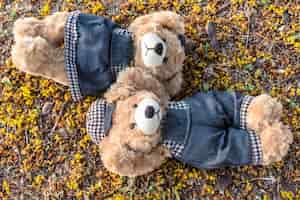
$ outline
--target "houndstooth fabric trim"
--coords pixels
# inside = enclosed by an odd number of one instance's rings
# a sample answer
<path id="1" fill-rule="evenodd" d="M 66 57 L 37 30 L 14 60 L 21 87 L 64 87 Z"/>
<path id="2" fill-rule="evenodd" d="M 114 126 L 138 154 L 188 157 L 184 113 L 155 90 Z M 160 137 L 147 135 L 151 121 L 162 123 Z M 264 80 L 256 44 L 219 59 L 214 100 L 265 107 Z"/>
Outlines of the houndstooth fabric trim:
<path id="1" fill-rule="evenodd" d="M 98 99 L 94 102 L 93 102 L 88 111 L 86 117 L 86 122 L 87 132 L 91 137 L 92 141 L 96 143 L 97 144 L 99 144 L 102 139 L 106 136 L 105 127 L 105 113 L 107 109 L 107 105 L 108 106 L 106 101 L 102 99 Z"/>
<path id="2" fill-rule="evenodd" d="M 176 102 L 169 102 L 168 104 L 168 108 L 171 109 L 178 109 L 182 110 L 191 108 L 190 107 L 189 104 L 185 103 L 187 102 L 182 101 L 178 101 Z"/>
<path id="3" fill-rule="evenodd" d="M 252 101 L 254 97 L 250 96 L 245 96 L 242 101 L 240 112 L 240 125 L 241 129 L 248 130 L 247 124 L 247 120 L 248 108 L 251 103 L 251 101 Z"/>
<path id="4" fill-rule="evenodd" d="M 125 69 L 129 67 L 128 65 L 118 65 L 114 66 L 111 66 L 111 71 L 113 75 L 113 76 L 116 80 L 120 72 L 125 70 Z"/>
<path id="5" fill-rule="evenodd" d="M 172 156 L 179 158 L 181 157 L 184 149 L 184 145 L 182 144 L 180 144 L 174 141 L 169 140 L 165 140 L 164 142 L 163 140 L 163 144 L 166 148 L 170 149 Z"/>
<path id="6" fill-rule="evenodd" d="M 251 161 L 253 165 L 257 165 L 261 164 L 263 159 L 263 155 L 262 151 L 261 142 L 259 137 L 254 131 L 250 131 L 249 133 L 249 137 L 251 148 Z"/>
<path id="7" fill-rule="evenodd" d="M 71 94 L 74 101 L 78 101 L 82 99 L 83 97 L 80 90 L 79 83 L 77 68 L 76 63 L 76 53 L 78 36 L 77 27 L 77 20 L 80 13 L 80 11 L 75 11 L 71 13 L 70 13 L 67 19 L 65 26 L 65 48 L 64 52 L 65 54 L 65 64 L 68 80 L 69 81 Z"/>
<path id="8" fill-rule="evenodd" d="M 131 32 L 126 29 L 118 28 L 116 28 L 112 31 L 115 33 L 121 35 L 125 35 L 130 36 L 133 34 Z"/>

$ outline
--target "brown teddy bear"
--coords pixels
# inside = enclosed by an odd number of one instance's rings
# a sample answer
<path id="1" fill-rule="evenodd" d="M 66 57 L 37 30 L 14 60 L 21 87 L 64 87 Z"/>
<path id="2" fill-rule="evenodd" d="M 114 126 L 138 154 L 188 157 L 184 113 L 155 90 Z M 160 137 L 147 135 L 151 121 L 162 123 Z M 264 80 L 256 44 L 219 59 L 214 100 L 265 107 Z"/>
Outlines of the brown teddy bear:
<path id="1" fill-rule="evenodd" d="M 293 136 L 288 127 L 284 125 L 280 120 L 282 105 L 269 95 L 263 94 L 256 97 L 246 96 L 233 92 L 212 91 L 207 93 L 197 93 L 190 97 L 177 102 L 169 102 L 164 88 L 159 81 L 146 72 L 135 67 L 122 72 L 117 81 L 105 95 L 105 99 L 99 99 L 92 104 L 87 115 L 87 130 L 91 137 L 101 148 L 101 156 L 104 166 L 110 171 L 123 176 L 135 177 L 150 172 L 159 167 L 167 157 L 171 157 L 195 167 L 208 169 L 229 166 L 252 165 L 266 165 L 280 160 L 287 154 L 289 146 L 292 142 Z"/>
<path id="2" fill-rule="evenodd" d="M 128 29 L 124 29 L 109 19 L 104 17 L 87 14 L 76 11 L 71 13 L 63 12 L 58 12 L 41 20 L 32 17 L 19 19 L 15 22 L 13 31 L 15 43 L 12 49 L 12 59 L 17 68 L 28 73 L 48 78 L 65 85 L 70 86 L 72 96 L 74 100 L 79 100 L 88 95 L 95 95 L 105 91 L 116 79 L 119 72 L 128 67 L 135 66 L 148 71 L 161 82 L 167 89 L 168 94 L 173 96 L 181 89 L 182 79 L 182 67 L 185 56 L 184 22 L 182 17 L 173 12 L 167 11 L 161 11 L 139 17 L 132 22 Z"/>

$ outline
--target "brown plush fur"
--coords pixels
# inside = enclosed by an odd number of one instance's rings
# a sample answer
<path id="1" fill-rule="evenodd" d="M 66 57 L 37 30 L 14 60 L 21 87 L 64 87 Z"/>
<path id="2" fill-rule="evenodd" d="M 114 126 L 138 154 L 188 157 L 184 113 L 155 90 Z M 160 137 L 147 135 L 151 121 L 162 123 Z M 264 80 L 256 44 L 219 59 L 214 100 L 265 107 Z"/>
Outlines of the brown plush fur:
<path id="1" fill-rule="evenodd" d="M 293 136 L 291 132 L 288 127 L 284 125 L 280 122 L 280 118 L 282 111 L 282 105 L 275 99 L 266 94 L 264 94 L 254 98 L 250 105 L 249 104 L 247 119 L 247 127 L 255 132 L 260 135 L 262 147 L 263 155 L 263 164 L 265 165 L 281 160 L 287 153 L 289 146 L 293 140 Z"/>
<path id="2" fill-rule="evenodd" d="M 12 56 L 13 62 L 20 70 L 35 76 L 42 76 L 46 78 L 52 79 L 55 81 L 64 85 L 68 85 L 68 82 L 64 66 L 64 61 L 63 48 L 56 48 L 51 45 L 48 41 L 43 38 L 38 36 L 39 37 L 31 38 L 32 37 L 23 38 L 23 41 L 16 43 L 13 47 L 12 52 Z"/>
<path id="3" fill-rule="evenodd" d="M 170 156 L 170 152 L 166 149 L 159 145 L 161 137 L 160 131 L 153 135 L 148 136 L 143 134 L 143 132 L 137 128 L 131 129 L 130 126 L 133 122 L 134 108 L 134 104 L 137 104 L 145 98 L 151 98 L 157 100 L 161 106 L 161 112 L 164 116 L 166 106 L 168 102 L 169 98 L 161 82 L 154 78 L 150 72 L 137 67 L 133 68 L 130 68 L 120 73 L 118 80 L 111 86 L 110 90 L 105 93 L 105 97 L 107 101 L 116 105 L 112 120 L 113 125 L 108 134 L 100 143 L 101 153 L 101 158 L 105 167 L 109 170 L 120 175 L 132 177 L 138 176 L 150 172 L 159 167 L 166 158 Z"/>
<path id="4" fill-rule="evenodd" d="M 13 31 L 15 40 L 16 42 L 20 41 L 25 37 L 35 37 L 40 36 L 47 40 L 51 45 L 57 46 L 63 42 L 64 38 L 64 27 L 68 14 L 67 12 L 58 12 L 54 14 L 46 17 L 45 19 L 41 20 L 31 17 L 20 19 L 19 19 L 15 22 Z"/>
<path id="5" fill-rule="evenodd" d="M 118 79 L 104 95 L 108 102 L 112 102 L 110 103 L 116 102 L 120 100 L 123 100 L 134 94 L 135 94 L 136 91 L 145 90 L 149 92 L 153 92 L 155 94 L 160 98 L 164 108 L 169 99 L 169 96 L 166 91 L 161 82 L 156 79 L 156 78 L 152 76 L 151 72 L 147 70 L 136 67 L 134 68 L 129 68 L 120 73 Z"/>
<path id="6" fill-rule="evenodd" d="M 64 63 L 64 51 L 58 47 L 63 42 L 64 32 L 64 27 L 68 13 L 64 12 L 58 12 L 41 20 L 31 17 L 29 18 L 19 19 L 15 22 L 13 31 L 14 33 L 15 44 L 12 49 L 12 59 L 17 68 L 32 75 L 41 76 L 54 80 L 67 86 L 68 84 Z M 166 40 L 168 62 L 154 68 L 149 68 L 146 70 L 151 70 L 153 75 L 159 79 L 167 89 L 166 91 L 172 96 L 178 93 L 181 88 L 182 82 L 182 67 L 185 56 L 184 49 L 181 45 L 177 36 L 184 33 L 184 23 L 182 18 L 178 15 L 172 12 L 166 11 L 163 11 L 139 17 L 131 24 L 130 29 L 132 31 L 135 44 L 135 66 L 145 69 L 146 68 L 141 60 L 141 51 L 139 43 L 140 39 L 145 33 L 154 32 Z"/>
<path id="7" fill-rule="evenodd" d="M 281 122 L 277 121 L 270 125 L 266 125 L 263 130 L 262 129 L 259 133 L 261 140 L 263 155 L 263 165 L 267 165 L 281 160 L 287 154 L 289 147 L 293 140 L 293 135 L 287 126 L 283 125 Z"/>

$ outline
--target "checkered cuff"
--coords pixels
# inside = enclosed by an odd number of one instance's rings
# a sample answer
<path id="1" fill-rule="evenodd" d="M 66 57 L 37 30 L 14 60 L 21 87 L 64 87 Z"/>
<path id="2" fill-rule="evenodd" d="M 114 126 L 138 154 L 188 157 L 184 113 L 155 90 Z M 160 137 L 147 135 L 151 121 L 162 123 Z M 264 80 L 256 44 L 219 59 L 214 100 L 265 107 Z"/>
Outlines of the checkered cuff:
<path id="1" fill-rule="evenodd" d="M 261 143 L 259 135 L 254 132 L 255 131 L 251 131 L 250 130 L 249 135 L 251 154 L 251 163 L 254 165 L 258 165 L 262 163 L 263 157 Z"/>
<path id="2" fill-rule="evenodd" d="M 78 37 L 77 26 L 77 20 L 80 13 L 80 11 L 75 11 L 70 13 L 67 19 L 65 26 L 65 51 L 65 66 L 68 79 L 70 87 L 71 94 L 74 101 L 78 101 L 82 99 L 83 97 L 80 90 L 77 70 L 76 63 L 76 54 Z"/>
<path id="3" fill-rule="evenodd" d="M 248 108 L 251 103 L 251 101 L 255 98 L 251 96 L 245 96 L 242 101 L 240 112 L 240 125 L 241 129 L 247 130 L 249 131 L 248 127 L 247 126 L 247 120 Z"/>
<path id="4" fill-rule="evenodd" d="M 86 122 L 87 132 L 91 137 L 92 141 L 96 143 L 97 144 L 99 144 L 104 137 L 106 136 L 105 123 L 105 113 L 107 109 L 107 105 L 108 106 L 106 101 L 102 99 L 98 99 L 94 102 L 93 102 L 88 111 L 86 117 Z"/>
<path id="5" fill-rule="evenodd" d="M 177 143 L 177 142 L 169 140 L 165 140 L 164 142 L 163 140 L 163 145 L 171 151 L 172 156 L 176 158 L 180 158 L 182 155 L 184 149 L 184 145 L 182 144 Z"/>
<path id="6" fill-rule="evenodd" d="M 252 130 L 249 129 L 247 125 L 247 119 L 248 109 L 254 97 L 250 96 L 245 96 L 242 101 L 240 112 L 240 125 L 241 129 L 246 130 L 248 131 L 251 150 L 250 155 L 251 153 L 251 163 L 254 165 L 258 165 L 262 163 L 262 161 L 263 157 L 261 144 L 259 135 Z"/>

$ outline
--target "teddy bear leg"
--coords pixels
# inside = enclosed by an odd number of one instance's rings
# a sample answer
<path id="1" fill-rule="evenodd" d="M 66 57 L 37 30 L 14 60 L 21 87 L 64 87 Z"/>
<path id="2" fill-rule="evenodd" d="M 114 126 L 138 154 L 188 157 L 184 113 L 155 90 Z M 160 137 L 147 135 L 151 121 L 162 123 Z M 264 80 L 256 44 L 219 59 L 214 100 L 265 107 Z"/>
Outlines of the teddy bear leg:
<path id="1" fill-rule="evenodd" d="M 45 24 L 45 29 L 44 36 L 51 44 L 58 45 L 64 42 L 64 30 L 65 24 L 67 20 L 68 14 L 68 12 L 58 12 L 54 14 L 46 17 L 44 20 Z"/>
<path id="2" fill-rule="evenodd" d="M 247 117 L 247 128 L 255 131 L 259 131 L 263 128 L 264 124 L 271 124 L 280 119 L 282 111 L 282 104 L 275 99 L 268 95 L 264 94 L 254 97 L 254 98 L 251 102 L 248 108 Z"/>
<path id="3" fill-rule="evenodd" d="M 14 24 L 13 29 L 14 38 L 16 43 L 20 41 L 22 41 L 23 38 L 28 37 L 35 37 L 41 34 L 43 31 L 45 25 L 44 25 L 43 21 L 33 17 L 26 17 L 28 18 L 23 18 L 16 20 Z"/>
<path id="4" fill-rule="evenodd" d="M 290 145 L 293 141 L 293 135 L 287 126 L 284 125 L 280 122 L 276 122 L 271 126 L 264 127 L 266 128 L 257 134 L 261 135 L 260 136 L 262 148 L 263 158 L 263 165 L 267 165 L 281 160 L 287 153 Z"/>
<path id="5" fill-rule="evenodd" d="M 12 58 L 13 62 L 19 70 L 23 71 L 32 75 L 46 77 L 54 80 L 55 81 L 65 85 L 68 83 L 66 73 L 64 67 L 64 57 L 63 48 L 55 48 L 46 40 L 39 36 L 34 38 L 30 37 L 26 37 L 21 40 L 12 47 Z"/>
<path id="6" fill-rule="evenodd" d="M 68 16 L 66 12 L 59 12 L 52 15 L 46 17 L 42 20 L 36 19 L 38 18 L 31 17 L 20 19 L 17 20 L 14 24 L 13 32 L 14 34 L 15 41 L 17 42 L 21 40 L 25 37 L 35 37 L 39 36 L 44 38 L 50 43 L 53 45 L 58 45 L 63 42 L 64 34 L 64 27 L 67 17 Z"/>

